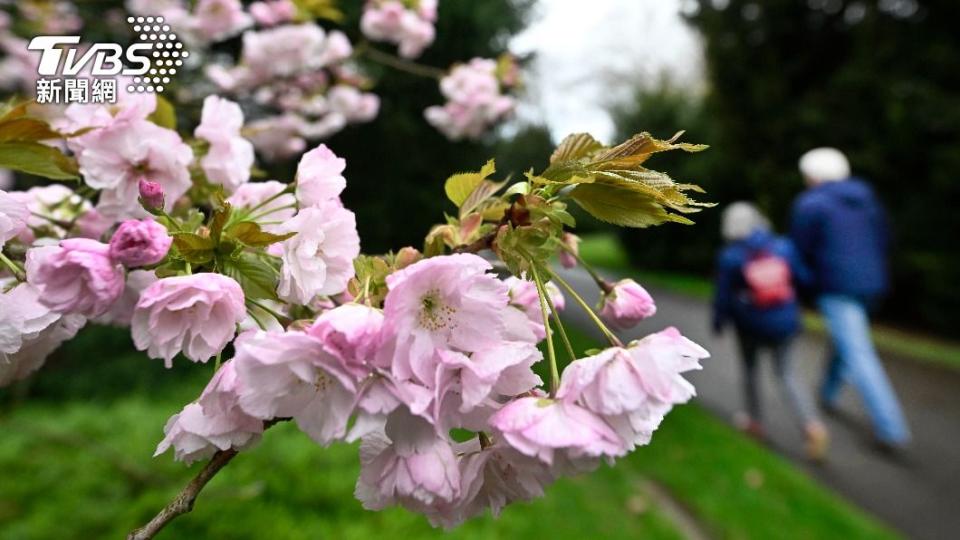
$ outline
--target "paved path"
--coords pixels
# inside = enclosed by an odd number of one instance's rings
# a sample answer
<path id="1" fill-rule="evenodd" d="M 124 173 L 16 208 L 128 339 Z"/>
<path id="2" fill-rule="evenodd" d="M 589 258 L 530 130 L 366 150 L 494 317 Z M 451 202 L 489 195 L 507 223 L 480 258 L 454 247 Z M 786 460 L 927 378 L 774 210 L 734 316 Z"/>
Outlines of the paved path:
<path id="1" fill-rule="evenodd" d="M 839 403 L 844 414 L 840 419 L 826 418 L 832 439 L 829 461 L 823 465 L 812 465 L 803 459 L 802 434 L 792 418 L 775 382 L 769 362 L 764 362 L 763 397 L 771 446 L 821 482 L 912 538 L 931 539 L 960 538 L 960 373 L 881 353 L 884 363 L 903 404 L 914 435 L 914 443 L 908 464 L 893 462 L 871 450 L 869 424 L 856 393 L 848 387 Z M 740 388 L 740 366 L 734 337 L 729 333 L 719 338 L 711 334 L 708 303 L 686 296 L 650 289 L 658 304 L 658 314 L 624 336 L 632 339 L 672 325 L 711 352 L 713 357 L 704 361 L 705 369 L 689 377 L 697 387 L 700 403 L 729 422 L 735 412 L 743 409 Z M 794 350 L 798 372 L 809 385 L 820 379 L 826 352 L 825 337 L 808 333 L 799 338 Z M 560 273 L 591 303 L 597 299 L 596 287 L 585 273 L 574 270 Z M 584 329 L 592 329 L 592 324 L 575 303 L 568 300 L 566 318 Z"/>

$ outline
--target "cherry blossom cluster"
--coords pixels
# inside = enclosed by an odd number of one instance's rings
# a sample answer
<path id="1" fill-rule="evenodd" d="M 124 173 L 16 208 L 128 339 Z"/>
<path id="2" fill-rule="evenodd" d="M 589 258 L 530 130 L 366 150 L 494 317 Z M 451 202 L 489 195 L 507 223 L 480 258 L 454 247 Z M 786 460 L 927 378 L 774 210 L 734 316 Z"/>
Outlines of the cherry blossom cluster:
<path id="1" fill-rule="evenodd" d="M 60 184 L 0 193 L 0 386 L 25 377 L 40 368 L 49 354 L 88 323 L 128 327 L 135 347 L 170 368 L 180 361 L 213 364 L 212 377 L 202 394 L 167 421 L 156 454 L 171 450 L 179 461 L 228 459 L 258 442 L 272 424 L 289 420 L 320 446 L 359 440 L 361 469 L 354 492 L 364 507 L 373 510 L 400 505 L 448 529 L 488 511 L 497 516 L 509 503 L 542 497 L 552 481 L 609 463 L 648 443 L 672 406 L 689 401 L 695 389 L 681 374 L 699 367 L 707 352 L 671 327 L 624 345 L 611 329 L 629 329 L 657 312 L 652 295 L 631 279 L 609 283 L 579 257 L 568 201 L 609 222 L 650 223 L 687 219 L 667 211 L 695 212 L 699 206 L 665 176 L 643 186 L 644 199 L 632 210 L 623 190 L 640 188 L 627 174 L 657 151 L 701 148 L 641 134 L 610 149 L 584 134 L 571 136 L 558 147 L 547 169 L 510 185 L 490 179 L 496 171 L 492 159 L 479 171 L 452 175 L 444 189 L 457 211 L 428 233 L 422 250 L 409 247 L 384 255 L 361 254 L 356 218 L 342 203 L 347 163 L 323 144 L 301 155 L 293 181 L 251 181 L 254 147 L 244 135 L 241 107 L 226 98 L 208 95 L 191 137 L 160 124 L 155 94 L 124 94 L 117 106 L 82 105 L 36 111 L 28 104 L 7 109 L 0 117 L 0 135 L 60 138 L 67 154 L 48 146 L 56 175 L 75 170 L 82 183 L 76 191 Z M 568 303 L 561 286 L 608 338 L 609 347 L 583 355 L 573 350 L 559 315 Z M 591 306 L 550 265 L 554 255 L 567 267 L 581 266 L 593 276 L 602 294 L 599 306 Z M 30 123 L 32 129 L 3 132 L 11 118 Z M 564 366 L 555 349 L 558 334 L 569 359 Z M 620 199 L 611 209 L 602 205 L 610 189 Z"/>
<path id="2" fill-rule="evenodd" d="M 457 65 L 440 82 L 440 89 L 447 102 L 442 106 L 432 106 L 423 111 L 426 120 L 452 140 L 475 139 L 487 132 L 491 127 L 510 115 L 515 107 L 515 99 L 504 92 L 517 83 L 517 66 L 508 54 L 498 60 L 475 58 L 465 64 Z"/>
<path id="3" fill-rule="evenodd" d="M 366 37 L 374 41 L 380 41 L 396 44 L 400 55 L 405 58 L 415 58 L 421 55 L 424 49 L 434 41 L 438 4 L 438 0 L 367 0 L 360 23 L 361 30 Z"/>

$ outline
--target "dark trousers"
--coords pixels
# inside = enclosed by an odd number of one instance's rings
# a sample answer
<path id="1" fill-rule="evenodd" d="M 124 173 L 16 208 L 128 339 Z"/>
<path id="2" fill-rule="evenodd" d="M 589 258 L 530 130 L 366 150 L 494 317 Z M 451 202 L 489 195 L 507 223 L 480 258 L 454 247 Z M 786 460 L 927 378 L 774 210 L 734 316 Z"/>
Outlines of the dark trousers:
<path id="1" fill-rule="evenodd" d="M 746 409 L 754 421 L 762 421 L 762 408 L 758 370 L 759 355 L 764 352 L 769 352 L 773 359 L 776 375 L 792 409 L 801 425 L 817 420 L 809 389 L 799 380 L 794 371 L 791 352 L 792 338 L 774 342 L 762 341 L 747 333 L 738 330 L 738 335 L 744 369 L 743 383 Z"/>

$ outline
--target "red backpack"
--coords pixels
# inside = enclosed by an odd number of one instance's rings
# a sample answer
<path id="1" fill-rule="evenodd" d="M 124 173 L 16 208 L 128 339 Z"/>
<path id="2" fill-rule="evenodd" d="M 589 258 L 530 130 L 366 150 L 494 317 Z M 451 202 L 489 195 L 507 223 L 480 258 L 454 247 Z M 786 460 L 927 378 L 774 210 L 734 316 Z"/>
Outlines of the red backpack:
<path id="1" fill-rule="evenodd" d="M 784 258 L 768 251 L 761 250 L 750 256 L 743 268 L 742 273 L 748 288 L 750 301 L 756 306 L 762 308 L 776 307 L 793 300 L 795 295 L 792 283 L 792 277 L 789 264 Z"/>

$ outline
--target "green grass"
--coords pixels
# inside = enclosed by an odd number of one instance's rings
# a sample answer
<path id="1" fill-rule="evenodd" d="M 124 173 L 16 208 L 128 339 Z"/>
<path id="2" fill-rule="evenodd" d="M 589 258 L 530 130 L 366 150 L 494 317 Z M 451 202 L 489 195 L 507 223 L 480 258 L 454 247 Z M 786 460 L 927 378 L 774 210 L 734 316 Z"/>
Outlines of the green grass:
<path id="1" fill-rule="evenodd" d="M 703 277 L 686 274 L 640 270 L 634 269 L 624 248 L 617 237 L 610 233 L 599 233 L 584 237 L 580 247 L 580 254 L 589 264 L 616 272 L 632 275 L 644 283 L 706 300 L 711 298 L 713 293 L 713 285 L 711 281 Z M 960 369 L 960 345 L 935 338 L 911 333 L 880 324 L 872 325 L 875 344 L 882 351 L 954 369 Z M 809 331 L 824 334 L 826 330 L 823 319 L 816 313 L 808 311 L 804 315 L 804 326 Z"/>
<path id="2" fill-rule="evenodd" d="M 646 487 L 650 478 L 665 486 L 711 535 L 727 538 L 893 538 L 893 534 L 847 503 L 817 485 L 783 459 L 744 438 L 693 404 L 671 412 L 652 444 L 616 464 L 587 475 L 561 480 L 549 488 L 547 497 L 530 504 L 513 504 L 497 521 L 489 516 L 471 521 L 451 534 L 432 529 L 423 517 L 398 509 L 377 513 L 364 511 L 352 495 L 358 468 L 356 448 L 345 444 L 320 449 L 291 424 L 281 424 L 267 432 L 261 445 L 244 452 L 206 487 L 193 512 L 176 520 L 160 538 L 329 538 L 346 539 L 383 538 L 537 538 L 566 539 L 599 538 L 682 538 L 681 533 Z M 213 367 L 181 363 L 171 371 L 128 350 L 121 335 L 109 332 L 92 332 L 71 343 L 32 385 L 32 396 L 10 410 L 11 392 L 0 393 L 0 402 L 7 406 L 0 418 L 0 530 L 4 539 L 120 538 L 163 506 L 197 470 L 175 463 L 169 454 L 150 458 L 166 419 L 200 391 Z M 594 345 L 576 330 L 571 335 L 578 352 Z"/>

